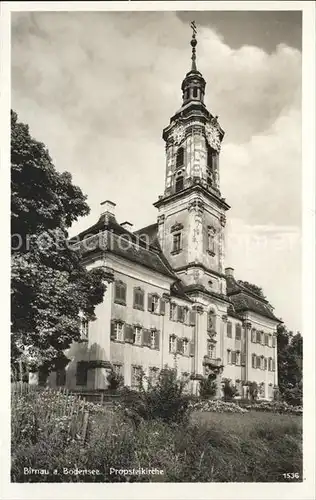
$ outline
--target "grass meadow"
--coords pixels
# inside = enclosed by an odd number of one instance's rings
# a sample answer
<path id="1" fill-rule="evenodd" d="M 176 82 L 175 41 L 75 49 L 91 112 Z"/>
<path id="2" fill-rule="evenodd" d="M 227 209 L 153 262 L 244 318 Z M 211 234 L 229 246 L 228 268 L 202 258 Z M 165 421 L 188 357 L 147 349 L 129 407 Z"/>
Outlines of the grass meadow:
<path id="1" fill-rule="evenodd" d="M 179 422 L 168 422 L 158 419 L 133 419 L 121 406 L 112 408 L 88 403 L 81 408 L 71 397 L 48 392 L 29 394 L 21 394 L 14 401 L 12 408 L 12 455 L 11 478 L 13 482 L 135 482 L 267 482 L 302 481 L 302 416 L 296 415 L 251 411 L 242 414 L 193 411 L 187 420 Z M 163 469 L 163 474 L 155 476 L 112 474 L 111 469 L 131 469 L 140 467 Z M 97 475 L 64 474 L 64 468 L 94 469 L 98 471 Z M 296 475 L 295 479 L 287 479 L 284 474 Z M 25 473 L 25 469 L 40 471 L 35 473 Z"/>

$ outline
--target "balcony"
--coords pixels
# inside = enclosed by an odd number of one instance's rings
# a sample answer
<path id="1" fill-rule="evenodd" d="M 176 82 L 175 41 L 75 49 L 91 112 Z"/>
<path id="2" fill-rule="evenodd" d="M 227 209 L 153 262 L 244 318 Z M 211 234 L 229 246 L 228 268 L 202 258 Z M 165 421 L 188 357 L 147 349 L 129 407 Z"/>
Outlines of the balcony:
<path id="1" fill-rule="evenodd" d="M 222 366 L 222 363 L 221 358 L 211 358 L 210 356 L 206 355 L 204 356 L 203 365 L 207 365 L 214 368 L 218 368 Z"/>

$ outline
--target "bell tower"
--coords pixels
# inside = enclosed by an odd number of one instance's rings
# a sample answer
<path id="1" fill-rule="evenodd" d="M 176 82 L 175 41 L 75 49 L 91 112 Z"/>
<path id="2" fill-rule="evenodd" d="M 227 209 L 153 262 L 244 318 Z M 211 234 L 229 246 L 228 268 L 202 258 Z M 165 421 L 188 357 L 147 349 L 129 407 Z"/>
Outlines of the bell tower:
<path id="1" fill-rule="evenodd" d="M 190 44 L 192 48 L 191 66 L 182 83 L 182 106 L 172 117 L 169 124 L 163 131 L 163 138 L 165 142 L 166 160 L 165 186 L 164 193 L 154 205 L 159 210 L 158 221 L 158 237 L 164 254 L 179 277 L 185 284 L 188 292 L 203 289 L 218 294 L 226 294 L 226 283 L 224 273 L 224 229 L 226 220 L 225 213 L 230 207 L 221 195 L 220 188 L 219 156 L 224 133 L 218 121 L 218 117 L 213 115 L 207 110 L 204 101 L 206 83 L 196 64 L 196 49 L 197 43 L 195 22 L 191 24 L 193 32 Z"/>

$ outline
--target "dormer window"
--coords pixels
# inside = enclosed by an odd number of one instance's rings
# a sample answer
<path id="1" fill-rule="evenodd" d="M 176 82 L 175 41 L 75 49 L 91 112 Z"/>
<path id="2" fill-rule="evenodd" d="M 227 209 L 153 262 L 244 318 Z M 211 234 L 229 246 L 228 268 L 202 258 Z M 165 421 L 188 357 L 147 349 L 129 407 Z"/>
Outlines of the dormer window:
<path id="1" fill-rule="evenodd" d="M 182 167 L 184 163 L 184 148 L 182 147 L 180 147 L 177 152 L 176 163 L 176 168 Z"/>

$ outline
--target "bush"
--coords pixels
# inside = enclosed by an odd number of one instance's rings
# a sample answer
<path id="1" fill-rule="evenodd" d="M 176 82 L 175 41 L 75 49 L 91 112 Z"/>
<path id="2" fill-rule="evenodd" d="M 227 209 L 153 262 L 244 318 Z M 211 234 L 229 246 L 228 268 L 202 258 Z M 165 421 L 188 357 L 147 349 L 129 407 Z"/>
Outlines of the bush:
<path id="1" fill-rule="evenodd" d="M 208 401 L 202 401 L 192 402 L 188 405 L 190 409 L 196 411 L 203 411 L 221 413 L 225 412 L 230 413 L 238 413 L 242 414 L 248 412 L 248 409 L 243 408 L 237 404 L 232 402 L 226 402 L 219 400 L 210 400 Z"/>
<path id="2" fill-rule="evenodd" d="M 224 395 L 224 399 L 225 401 L 229 401 L 239 394 L 237 389 L 236 386 L 235 386 L 231 384 L 231 380 L 226 378 L 227 379 L 223 379 L 223 385 L 222 387 Z"/>
<path id="3" fill-rule="evenodd" d="M 178 379 L 174 370 L 170 369 L 163 369 L 159 374 L 157 382 L 154 386 L 149 380 L 147 388 L 141 382 L 139 392 L 130 393 L 126 392 L 122 402 L 126 406 L 128 415 L 134 419 L 136 426 L 139 422 L 139 418 L 146 420 L 159 419 L 165 422 L 184 422 L 187 418 L 187 411 L 190 397 L 184 394 L 184 390 L 187 382 Z"/>
<path id="4" fill-rule="evenodd" d="M 115 392 L 116 391 L 121 387 L 123 386 L 124 382 L 124 378 L 122 375 L 118 374 L 113 370 L 111 370 L 108 374 L 107 378 L 108 386 L 108 390 Z"/>
<path id="5" fill-rule="evenodd" d="M 208 377 L 200 381 L 199 393 L 201 398 L 204 399 L 208 399 L 213 397 L 216 396 L 217 389 L 217 385 L 216 380 L 215 380 L 210 377 Z"/>

